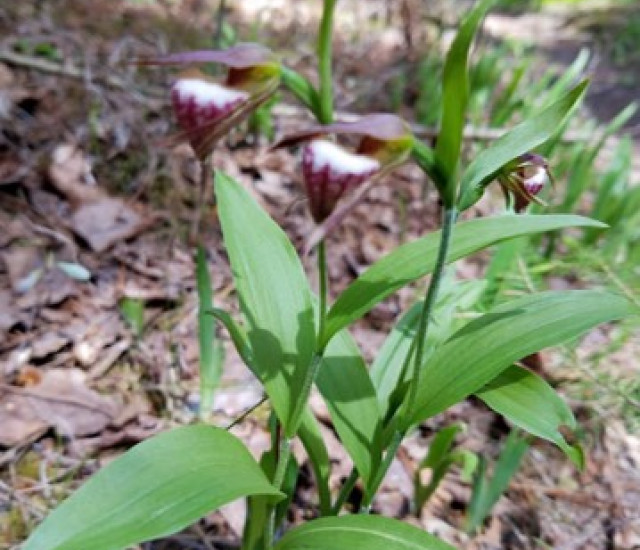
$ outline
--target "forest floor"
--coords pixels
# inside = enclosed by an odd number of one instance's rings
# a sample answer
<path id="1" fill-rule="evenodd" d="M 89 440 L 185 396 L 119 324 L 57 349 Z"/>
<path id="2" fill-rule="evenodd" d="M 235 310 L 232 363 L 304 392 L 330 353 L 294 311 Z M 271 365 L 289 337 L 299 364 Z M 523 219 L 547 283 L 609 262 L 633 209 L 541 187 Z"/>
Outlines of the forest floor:
<path id="1" fill-rule="evenodd" d="M 176 127 L 167 98 L 169 71 L 136 67 L 134 61 L 141 56 L 210 46 L 216 31 L 216 9 L 206 1 L 162 2 L 85 2 L 81 0 L 45 0 L 0 6 L 0 548 L 15 548 L 52 507 L 103 465 L 134 444 L 172 426 L 196 421 L 199 401 L 197 315 L 194 250 L 188 238 L 197 199 L 198 166 L 187 144 L 167 144 Z M 376 512 L 409 520 L 461 548 L 544 548 L 571 549 L 640 548 L 640 436 L 640 389 L 629 395 L 618 382 L 640 378 L 640 332 L 608 325 L 591 332 L 576 348 L 545 351 L 540 357 L 542 372 L 569 401 L 579 421 L 587 454 L 586 468 L 579 473 L 554 446 L 538 440 L 478 536 L 471 538 L 461 528 L 471 489 L 456 472 L 449 474 L 418 517 L 409 513 L 415 466 L 424 456 L 434 431 L 455 420 L 468 425 L 459 446 L 495 459 L 508 428 L 503 420 L 475 400 L 459 404 L 411 436 L 400 450 L 373 508 Z M 419 2 L 342 1 L 336 25 L 336 106 L 341 113 L 388 110 L 387 85 L 403 71 L 409 74 L 419 53 L 433 38 Z M 367 266 L 398 245 L 435 228 L 439 212 L 438 202 L 417 168 L 407 164 L 374 189 L 329 239 L 329 276 L 334 296 Z M 491 14 L 484 27 L 493 39 L 517 38 L 536 41 L 541 64 L 567 65 L 585 44 L 596 52 L 592 66 L 593 84 L 587 103 L 589 114 L 604 123 L 639 94 L 640 57 L 630 55 L 619 65 L 612 63 L 605 25 L 591 14 L 579 20 L 568 10 Z M 240 181 L 287 232 L 299 250 L 313 228 L 300 186 L 296 156 L 285 150 L 270 151 L 268 139 L 239 128 L 215 151 L 214 166 Z M 291 66 L 313 77 L 313 40 L 319 14 L 308 2 L 240 2 L 226 17 L 244 40 L 267 40 Z M 234 547 L 241 535 L 243 505 L 233 503 L 181 534 L 140 547 L 148 549 Z M 225 426 L 262 399 L 261 388 L 225 340 L 227 356 L 222 384 L 215 397 L 214 423 Z M 372 357 L 395 319 L 415 298 L 423 283 L 388 298 L 353 329 L 366 358 Z M 236 312 L 238 308 L 213 205 L 204 210 L 205 241 L 217 305 Z M 321 398 L 314 396 L 312 406 L 322 425 L 333 463 L 332 486 L 337 490 L 352 467 L 337 440 Z M 269 445 L 265 405 L 232 429 L 258 457 Z M 277 137 L 310 118 L 290 97 L 274 108 L 274 130 Z M 144 325 L 136 332 L 121 312 L 124 298 L 144 303 Z M 304 482 L 289 521 L 294 523 L 313 513 L 315 502 Z M 457 263 L 456 274 L 463 278 L 482 277 L 486 255 Z M 636 115 L 625 127 L 640 149 L 640 115 Z M 84 266 L 91 274 L 84 283 L 69 276 L 70 264 Z M 439 24 L 452 25 L 459 16 L 442 3 Z M 550 284 L 561 287 L 582 286 L 582 279 L 556 277 Z M 402 115 L 413 120 L 411 91 L 403 95 Z M 306 257 L 304 266 L 313 274 L 313 258 Z M 490 213 L 493 205 L 487 201 L 478 213 Z"/>

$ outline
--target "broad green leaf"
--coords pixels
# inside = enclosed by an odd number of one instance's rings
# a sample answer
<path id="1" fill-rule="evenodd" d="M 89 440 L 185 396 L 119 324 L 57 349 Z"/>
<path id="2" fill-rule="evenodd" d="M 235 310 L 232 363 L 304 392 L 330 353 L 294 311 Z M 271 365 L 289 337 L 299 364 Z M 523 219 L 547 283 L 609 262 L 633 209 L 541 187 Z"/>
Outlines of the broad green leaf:
<path id="1" fill-rule="evenodd" d="M 296 400 L 301 393 L 306 372 L 310 364 L 315 345 L 315 330 L 311 294 L 302 266 L 294 248 L 285 234 L 240 185 L 219 171 L 216 175 L 215 187 L 224 239 L 243 313 L 247 321 L 248 335 L 256 373 L 262 382 L 288 437 L 295 435 L 300 418 L 293 418 Z"/>
<path id="2" fill-rule="evenodd" d="M 453 550 L 451 546 L 422 530 L 401 521 L 380 516 L 362 515 L 349 515 L 337 517 L 322 518 L 307 523 L 288 532 L 284 536 L 275 546 L 273 550 L 436 550 Z"/>
<path id="3" fill-rule="evenodd" d="M 482 195 L 484 188 L 494 177 L 497 171 L 510 161 L 523 154 L 531 151 L 553 136 L 573 111 L 585 93 L 588 82 L 584 81 L 559 100 L 536 115 L 522 122 L 497 140 L 475 157 L 462 176 L 461 183 L 459 206 L 461 211 L 473 205 Z"/>
<path id="4" fill-rule="evenodd" d="M 435 264 L 440 238 L 440 232 L 434 232 L 422 238 L 399 247 L 374 264 L 349 286 L 337 299 L 328 313 L 325 335 L 325 344 L 339 331 L 363 316 L 377 304 L 397 290 L 431 272 Z M 454 228 L 448 259 L 451 262 L 471 254 L 491 245 L 516 237 L 570 227 L 604 227 L 601 223 L 581 216 L 569 215 L 505 215 L 488 218 L 481 218 L 458 224 Z"/>
<path id="5" fill-rule="evenodd" d="M 367 482 L 380 461 L 381 450 L 378 443 L 381 419 L 377 396 L 365 363 L 357 346 L 347 331 L 341 331 L 329 344 L 325 351 L 318 373 L 316 384 L 327 405 L 335 428 L 342 442 L 353 461 L 363 481 Z"/>
<path id="6" fill-rule="evenodd" d="M 386 419 L 395 396 L 409 351 L 414 341 L 423 302 L 421 301 L 412 306 L 402 317 L 385 340 L 370 369 L 370 376 L 380 403 L 382 417 Z M 445 277 L 441 284 L 441 289 L 432 316 L 434 320 L 428 333 L 424 348 L 424 361 L 437 346 L 452 333 L 456 325 L 455 311 L 470 309 L 480 296 L 485 286 L 484 281 L 460 281 L 452 277 Z"/>
<path id="7" fill-rule="evenodd" d="M 576 422 L 571 410 L 564 401 L 543 379 L 532 372 L 517 366 L 510 366 L 475 394 L 491 408 L 508 419 L 514 424 L 533 435 L 555 443 L 579 468 L 583 467 L 583 456 L 581 450 L 568 444 L 559 430 L 562 425 L 575 430 Z"/>
<path id="8" fill-rule="evenodd" d="M 415 424 L 442 411 L 480 389 L 513 363 L 543 348 L 560 344 L 581 335 L 598 324 L 622 318 L 640 312 L 626 299 L 611 292 L 581 291 L 548 292 L 525 296 L 496 307 L 490 312 L 467 324 L 435 351 L 422 371 L 418 388 L 416 404 L 411 416 Z"/>
<path id="9" fill-rule="evenodd" d="M 280 494 L 268 481 L 260 468 L 240 441 L 224 430 L 203 425 L 176 428 L 139 444 L 103 468 L 53 511 L 33 533 L 24 545 L 23 550 L 117 550 L 144 541 L 175 533 L 211 511 L 238 498 L 255 494 L 274 495 Z"/>
<path id="10" fill-rule="evenodd" d="M 470 48 L 477 29 L 484 16 L 495 0 L 481 0 L 464 19 L 447 55 L 443 74 L 442 95 L 443 99 L 441 124 L 435 150 L 438 167 L 443 173 L 446 186 L 444 196 L 445 204 L 450 206 L 455 199 L 456 192 L 455 187 L 457 169 L 459 160 L 469 94 L 469 76 L 467 67 Z"/>

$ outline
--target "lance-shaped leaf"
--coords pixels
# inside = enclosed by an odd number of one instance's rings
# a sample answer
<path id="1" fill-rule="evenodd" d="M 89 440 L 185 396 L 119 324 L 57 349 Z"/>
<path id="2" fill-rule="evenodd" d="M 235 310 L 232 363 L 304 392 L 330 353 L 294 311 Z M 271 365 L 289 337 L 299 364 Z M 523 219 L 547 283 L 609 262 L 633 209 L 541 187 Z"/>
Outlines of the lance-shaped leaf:
<path id="1" fill-rule="evenodd" d="M 454 550 L 451 546 L 422 530 L 401 521 L 380 516 L 362 515 L 350 515 L 344 516 L 316 519 L 290 531 L 275 545 L 274 550 L 426 550 Z"/>
<path id="2" fill-rule="evenodd" d="M 469 94 L 469 76 L 467 67 L 470 48 L 477 29 L 485 14 L 494 2 L 494 0 L 481 0 L 472 10 L 463 21 L 447 55 L 444 68 L 443 77 L 442 94 L 443 100 L 440 130 L 437 140 L 435 152 L 438 167 L 443 173 L 443 180 L 446 184 L 446 188 L 442 189 L 444 203 L 450 206 L 455 199 L 455 182 L 459 159 Z"/>
<path id="3" fill-rule="evenodd" d="M 118 550 L 141 542 L 175 533 L 214 509 L 243 496 L 254 495 L 281 495 L 268 481 L 260 468 L 240 441 L 224 430 L 204 425 L 176 428 L 139 444 L 103 468 L 51 513 L 26 541 L 23 550 Z"/>
<path id="4" fill-rule="evenodd" d="M 555 443 L 580 469 L 584 464 L 584 458 L 580 448 L 568 444 L 558 428 L 564 426 L 575 430 L 576 422 L 571 410 L 564 401 L 541 377 L 526 369 L 516 366 L 510 366 L 475 394 L 491 408 L 508 419 L 517 426 L 536 436 Z"/>
<path id="5" fill-rule="evenodd" d="M 316 383 L 327 405 L 334 425 L 342 442 L 353 461 L 362 479 L 367 482 L 380 461 L 381 453 L 378 441 L 381 418 L 376 394 L 365 363 L 357 346 L 347 331 L 343 331 L 332 340 L 326 349 L 318 373 Z"/>
<path id="6" fill-rule="evenodd" d="M 247 328 L 247 334 L 255 372 L 262 382 L 278 416 L 290 437 L 294 435 L 300 419 L 292 418 L 296 402 L 303 388 L 306 372 L 309 367 L 315 346 L 315 327 L 310 289 L 300 261 L 290 241 L 277 224 L 267 215 L 241 186 L 218 171 L 216 178 L 215 187 L 224 239 Z"/>
<path id="7" fill-rule="evenodd" d="M 431 272 L 435 264 L 440 238 L 440 232 L 434 232 L 422 238 L 397 248 L 374 264 L 349 286 L 337 299 L 329 311 L 324 338 L 326 343 L 339 331 L 363 316 L 377 304 L 395 291 Z M 579 216 L 569 215 L 505 215 L 489 218 L 482 218 L 458 224 L 455 228 L 447 260 L 451 262 L 471 254 L 493 244 L 520 236 L 544 232 L 569 227 L 605 227 L 600 222 Z"/>
<path id="8" fill-rule="evenodd" d="M 383 418 L 387 419 L 389 411 L 399 406 L 404 394 L 400 385 L 406 390 L 407 380 L 410 370 L 406 362 L 417 331 L 422 302 L 416 302 L 401 318 L 385 340 L 370 369 L 370 376 L 377 394 Z M 435 348 L 453 332 L 455 321 L 454 311 L 469 309 L 479 298 L 485 286 L 484 281 L 460 281 L 453 278 L 445 278 L 436 304 L 432 316 L 435 321 L 428 333 L 424 348 L 424 361 L 432 353 Z"/>
<path id="9" fill-rule="evenodd" d="M 462 176 L 459 203 L 460 210 L 464 210 L 472 205 L 481 197 L 485 187 L 493 180 L 497 172 L 504 166 L 517 157 L 531 151 L 552 137 L 564 123 L 574 110 L 585 93 L 588 82 L 584 81 L 559 100 L 548 107 L 538 114 L 522 122 L 500 138 L 479 154 L 467 168 Z"/>
<path id="10" fill-rule="evenodd" d="M 638 308 L 619 295 L 595 291 L 569 291 L 565 292 L 549 292 L 526 296 L 498 306 L 490 312 L 467 324 L 436 350 L 421 372 L 415 407 L 411 414 L 413 425 L 435 415 L 480 389 L 513 363 L 541 349 L 560 344 L 577 337 L 599 324 L 639 313 Z"/>

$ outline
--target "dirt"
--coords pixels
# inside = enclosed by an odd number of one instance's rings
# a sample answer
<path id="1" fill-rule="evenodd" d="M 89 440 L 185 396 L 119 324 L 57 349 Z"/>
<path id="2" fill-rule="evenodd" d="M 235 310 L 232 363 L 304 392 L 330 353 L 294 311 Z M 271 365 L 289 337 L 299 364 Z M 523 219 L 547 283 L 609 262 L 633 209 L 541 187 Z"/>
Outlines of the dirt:
<path id="1" fill-rule="evenodd" d="M 171 426 L 195 421 L 198 402 L 197 308 L 194 251 L 189 235 L 197 199 L 198 164 L 188 146 L 171 141 L 175 128 L 166 95 L 170 72 L 136 67 L 132 60 L 159 52 L 208 47 L 215 32 L 215 7 L 205 1 L 96 3 L 47 0 L 0 7 L 0 338 L 0 548 L 14 548 L 56 503 L 105 463 L 131 445 Z M 463 548 L 632 548 L 640 546 L 639 490 L 640 442 L 617 417 L 598 424 L 590 407 L 574 403 L 588 428 L 589 458 L 585 472 L 577 472 L 548 444 L 536 442 L 510 489 L 499 502 L 480 535 L 472 540 L 460 529 L 471 487 L 451 473 L 418 518 L 409 515 L 414 467 L 424 454 L 434 430 L 450 421 L 463 420 L 470 425 L 460 445 L 495 457 L 505 430 L 495 415 L 475 402 L 465 402 L 410 438 L 399 452 L 374 509 L 412 522 Z M 367 266 L 400 243 L 436 228 L 439 216 L 437 198 L 416 167 L 406 165 L 378 185 L 329 239 L 330 283 L 334 296 Z M 383 81 L 406 56 L 412 56 L 429 34 L 394 3 L 344 1 L 336 26 L 336 104 L 340 111 L 355 110 L 363 100 L 354 79 Z M 213 164 L 241 182 L 284 228 L 300 251 L 313 228 L 299 180 L 297 160 L 292 151 L 270 151 L 268 139 L 239 128 L 216 151 Z M 308 75 L 318 10 L 307 2 L 244 3 L 229 12 L 228 21 L 283 49 L 286 61 Z M 224 378 L 215 400 L 214 423 L 225 426 L 261 399 L 261 389 L 235 354 L 223 332 L 227 351 Z M 190 530 L 143 548 L 226 547 L 238 541 L 238 511 L 232 508 L 208 518 Z M 203 237 L 213 281 L 216 304 L 238 311 L 213 204 L 205 206 Z M 353 332 L 368 359 L 381 343 L 385 331 L 414 298 L 416 289 L 405 289 L 375 309 Z M 233 431 L 257 454 L 267 444 L 264 409 L 260 409 Z M 316 395 L 314 401 L 336 468 L 332 478 L 335 490 L 348 474 L 348 464 Z M 276 108 L 275 135 L 284 135 L 307 116 L 296 106 Z M 143 303 L 143 325 L 140 332 L 121 314 L 124 299 Z M 604 121 L 615 106 L 596 91 L 591 98 L 593 112 Z M 302 487 L 293 519 L 314 511 L 309 489 Z M 480 259 L 458 265 L 460 276 L 475 276 L 483 264 Z M 445 6 L 435 15 L 455 22 L 456 18 Z M 621 86 L 620 106 L 635 98 Z M 306 269 L 314 276 L 313 257 L 304 258 Z M 410 8 L 421 14 L 418 2 L 404 2 Z M 259 11 L 264 27 L 253 27 Z M 603 62 L 595 74 L 612 68 Z M 637 131 L 637 117 L 628 128 Z"/>

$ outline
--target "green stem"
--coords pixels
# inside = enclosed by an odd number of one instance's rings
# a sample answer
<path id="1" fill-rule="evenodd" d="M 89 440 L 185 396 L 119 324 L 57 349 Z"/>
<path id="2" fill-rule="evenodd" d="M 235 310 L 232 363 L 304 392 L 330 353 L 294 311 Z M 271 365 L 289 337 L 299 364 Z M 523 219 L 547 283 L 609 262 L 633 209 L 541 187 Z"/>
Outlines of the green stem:
<path id="1" fill-rule="evenodd" d="M 423 358 L 426 339 L 433 309 L 435 305 L 450 245 L 453 227 L 457 218 L 458 212 L 455 208 L 445 209 L 438 254 L 435 266 L 422 308 L 416 338 L 416 346 L 408 395 L 404 412 L 404 420 L 401 425 L 405 433 L 411 423 L 410 416 L 413 410 L 417 394 L 419 374 Z"/>
<path id="2" fill-rule="evenodd" d="M 399 431 L 396 431 L 388 447 L 384 458 L 371 482 L 367 488 L 367 490 L 362 502 L 361 509 L 361 513 L 369 513 L 372 502 L 396 454 L 403 437 L 403 433 Z"/>
<path id="3" fill-rule="evenodd" d="M 357 469 L 354 467 L 351 471 L 349 476 L 342 487 L 340 491 L 337 499 L 333 507 L 332 507 L 330 515 L 337 516 L 351 494 L 354 488 L 359 476 Z"/>
<path id="4" fill-rule="evenodd" d="M 279 447 L 278 458 L 272 484 L 277 490 L 281 489 L 284 479 L 291 454 L 290 440 L 285 436 L 281 436 Z M 275 531 L 276 507 L 274 504 L 269 513 L 269 518 L 266 525 L 265 532 L 265 548 L 271 548 Z"/>
<path id="5" fill-rule="evenodd" d="M 318 267 L 319 289 L 319 307 L 318 342 L 323 342 L 324 338 L 326 321 L 327 303 L 328 288 L 327 281 L 326 244 L 324 238 L 318 245 L 317 254 L 318 252 Z"/>
<path id="6" fill-rule="evenodd" d="M 319 76 L 319 110 L 317 117 L 322 125 L 332 123 L 333 117 L 332 69 L 332 38 L 333 16 L 336 0 L 324 0 L 324 7 L 320 27 L 318 41 L 318 52 L 319 64 L 318 68 Z"/>
<path id="7" fill-rule="evenodd" d="M 322 359 L 323 351 L 316 351 L 313 356 L 305 374 L 305 378 L 292 412 L 290 427 L 294 429 L 293 433 L 286 434 L 290 437 L 294 436 L 307 403 L 311 390 L 312 385 L 315 380 Z"/>

